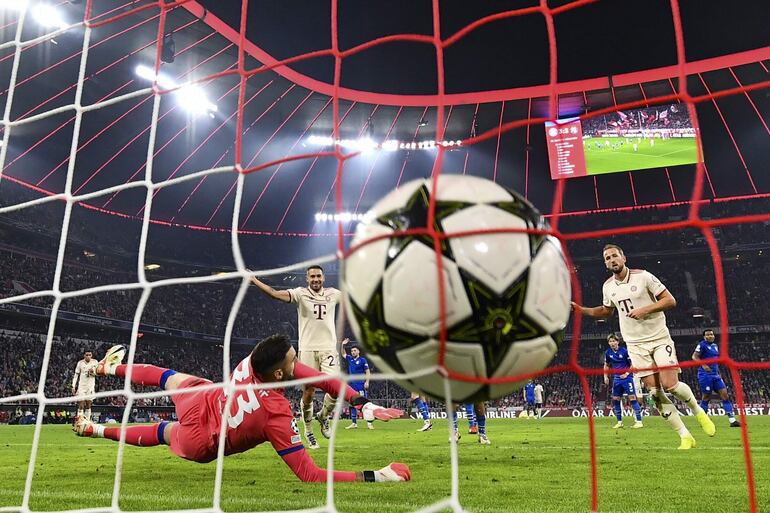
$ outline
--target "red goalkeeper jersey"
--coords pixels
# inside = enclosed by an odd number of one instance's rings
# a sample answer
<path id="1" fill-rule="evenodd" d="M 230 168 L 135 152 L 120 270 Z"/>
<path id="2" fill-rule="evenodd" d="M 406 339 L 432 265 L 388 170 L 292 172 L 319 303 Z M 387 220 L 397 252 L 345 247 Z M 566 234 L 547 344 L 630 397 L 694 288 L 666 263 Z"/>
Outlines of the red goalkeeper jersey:
<path id="1" fill-rule="evenodd" d="M 283 395 L 283 388 L 271 389 L 251 389 L 235 391 L 231 400 L 225 433 L 225 455 L 243 452 L 268 441 L 302 481 L 326 481 L 326 471 L 317 467 L 304 449 L 298 427 L 289 402 Z M 179 422 L 172 436 L 171 450 L 183 457 L 198 462 L 207 462 L 216 459 L 224 409 L 227 402 L 227 392 L 224 388 L 174 395 Z M 248 356 L 232 372 L 231 383 L 235 385 L 261 384 L 260 380 L 253 374 Z M 313 385 L 335 396 L 339 394 L 342 387 L 347 401 L 358 393 L 337 379 L 328 378 Z M 323 375 L 297 361 L 293 375 L 298 379 Z M 335 481 L 349 481 L 355 479 L 355 472 L 335 472 Z M 193 386 L 203 384 L 200 379 L 186 386 Z"/>

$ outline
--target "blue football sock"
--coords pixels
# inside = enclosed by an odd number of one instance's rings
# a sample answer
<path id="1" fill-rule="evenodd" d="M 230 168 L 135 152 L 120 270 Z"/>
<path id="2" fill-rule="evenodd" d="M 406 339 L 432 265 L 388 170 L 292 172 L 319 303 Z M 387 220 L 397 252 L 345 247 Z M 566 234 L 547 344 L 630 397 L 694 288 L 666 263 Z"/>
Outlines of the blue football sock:
<path id="1" fill-rule="evenodd" d="M 429 414 L 428 408 L 426 404 L 422 399 L 418 397 L 412 401 L 416 406 L 421 415 L 421 416 L 424 421 L 428 421 L 430 417 Z"/>
<path id="2" fill-rule="evenodd" d="M 641 417 L 641 409 L 639 404 L 637 400 L 633 400 L 632 402 L 631 400 L 631 405 L 635 413 L 635 416 L 637 421 L 641 422 L 642 418 Z"/>
<path id="3" fill-rule="evenodd" d="M 350 418 L 352 423 L 355 424 L 357 423 L 357 412 L 356 408 L 351 406 L 350 409 Z"/>
<path id="4" fill-rule="evenodd" d="M 458 432 L 458 422 L 457 411 L 453 409 L 452 416 L 452 424 L 454 432 Z"/>
<path id="5" fill-rule="evenodd" d="M 477 415 L 476 418 L 478 427 L 478 431 L 479 435 L 486 435 L 486 419 L 485 415 Z"/>
<path id="6" fill-rule="evenodd" d="M 477 421 L 475 411 L 473 404 L 465 404 L 464 407 L 465 407 L 466 415 L 468 419 L 469 427 L 474 427 L 472 426 L 477 425 Z"/>
<path id="7" fill-rule="evenodd" d="M 724 409 L 728 417 L 728 418 L 732 419 L 735 417 L 734 412 L 733 403 L 729 400 L 723 400 L 722 403 Z"/>
<path id="8" fill-rule="evenodd" d="M 622 421 L 621 406 L 621 404 L 619 400 L 612 400 L 613 410 L 614 413 L 616 417 L 619 422 Z"/>
<path id="9" fill-rule="evenodd" d="M 709 407 L 709 401 L 707 400 L 702 400 L 700 403 L 701 408 L 708 413 Z"/>

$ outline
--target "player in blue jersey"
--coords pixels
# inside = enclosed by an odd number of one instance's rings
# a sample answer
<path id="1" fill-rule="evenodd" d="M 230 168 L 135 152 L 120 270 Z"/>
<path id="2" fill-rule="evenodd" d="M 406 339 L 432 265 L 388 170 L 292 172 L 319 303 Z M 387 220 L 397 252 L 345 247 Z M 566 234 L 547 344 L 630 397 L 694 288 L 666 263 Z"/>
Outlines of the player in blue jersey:
<path id="1" fill-rule="evenodd" d="M 698 369 L 698 379 L 702 397 L 700 404 L 705 411 L 709 411 L 709 402 L 713 394 L 718 394 L 722 401 L 722 404 L 729 421 L 731 427 L 740 427 L 740 422 L 735 418 L 733 404 L 729 399 L 726 386 L 719 372 L 719 365 L 715 363 L 701 365 Z M 692 356 L 692 360 L 701 360 L 719 357 L 719 349 L 718 345 L 715 341 L 715 335 L 713 329 L 706 329 L 703 333 L 703 338 L 696 347 Z"/>
<path id="2" fill-rule="evenodd" d="M 535 392 L 535 385 L 532 379 L 530 379 L 523 389 L 523 395 L 525 402 L 525 410 L 527 413 L 527 418 L 534 418 L 536 409 Z"/>
<path id="3" fill-rule="evenodd" d="M 625 372 L 620 374 L 613 374 L 612 383 L 612 409 L 618 422 L 613 427 L 613 429 L 623 428 L 621 401 L 624 394 L 627 396 L 635 413 L 636 421 L 632 427 L 636 429 L 643 427 L 641 415 L 641 409 L 636 396 L 633 374 L 629 372 Z M 618 337 L 614 334 L 610 334 L 607 338 L 608 345 L 611 346 L 604 352 L 604 382 L 606 386 L 610 384 L 609 370 L 614 369 L 627 369 L 632 366 L 629 354 L 625 347 L 620 347 Z"/>
<path id="4" fill-rule="evenodd" d="M 346 345 L 350 342 L 347 338 L 342 341 L 342 353 L 343 357 L 347 362 L 348 374 L 353 375 L 363 375 L 367 379 L 363 380 L 350 381 L 348 385 L 367 399 L 368 394 L 370 371 L 368 363 L 365 357 L 361 356 L 359 348 L 354 346 L 350 347 L 350 354 L 348 354 Z M 344 429 L 353 429 L 357 428 L 357 410 L 351 406 L 350 413 L 351 424 Z M 367 422 L 368 429 L 374 429 L 372 422 Z"/>

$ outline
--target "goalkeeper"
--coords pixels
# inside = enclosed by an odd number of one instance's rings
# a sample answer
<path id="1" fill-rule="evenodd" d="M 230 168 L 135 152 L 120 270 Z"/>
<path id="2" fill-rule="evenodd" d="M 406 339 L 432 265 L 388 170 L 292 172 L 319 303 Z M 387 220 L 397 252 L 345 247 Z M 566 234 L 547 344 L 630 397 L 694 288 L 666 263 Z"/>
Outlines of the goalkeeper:
<path id="1" fill-rule="evenodd" d="M 185 459 L 201 463 L 213 461 L 217 456 L 222 421 L 226 421 L 224 455 L 241 453 L 268 440 L 284 461 L 301 480 L 307 482 L 327 481 L 327 471 L 316 466 L 303 446 L 289 401 L 284 397 L 282 388 L 256 390 L 252 388 L 232 391 L 221 388 L 195 389 L 213 383 L 209 380 L 151 365 L 134 364 L 131 368 L 131 382 L 147 386 L 158 386 L 166 390 L 191 389 L 187 392 L 172 395 L 178 421 L 126 427 L 125 443 L 143 447 L 167 444 L 172 452 Z M 322 374 L 296 361 L 296 352 L 286 336 L 274 335 L 259 342 L 248 357 L 241 361 L 232 373 L 231 386 L 254 385 L 320 376 L 325 378 L 314 385 L 335 396 L 343 389 L 347 401 L 363 410 L 364 418 L 386 420 L 400 416 L 404 412 L 375 405 L 338 380 Z M 411 476 L 407 465 L 395 462 L 377 471 L 334 471 L 333 481 L 409 481 Z M 113 346 L 95 369 L 98 376 L 113 375 L 123 378 L 130 366 L 121 363 L 125 353 L 124 346 Z M 78 436 L 120 440 L 121 428 L 97 425 L 79 416 L 73 429 Z M 224 411 L 230 392 L 234 394 L 230 401 L 229 414 L 225 416 Z"/>

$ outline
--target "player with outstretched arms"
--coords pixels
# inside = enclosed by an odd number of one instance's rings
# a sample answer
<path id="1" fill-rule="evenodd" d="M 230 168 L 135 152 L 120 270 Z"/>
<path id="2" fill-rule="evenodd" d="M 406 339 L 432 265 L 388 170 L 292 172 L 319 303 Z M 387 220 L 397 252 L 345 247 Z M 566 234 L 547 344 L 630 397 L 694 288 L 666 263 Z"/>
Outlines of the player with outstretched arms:
<path id="1" fill-rule="evenodd" d="M 621 403 L 623 395 L 627 395 L 635 414 L 635 422 L 632 427 L 636 429 L 643 428 L 640 405 L 637 399 L 633 373 L 627 370 L 620 374 L 614 373 L 610 379 L 609 370 L 629 369 L 633 366 L 626 347 L 620 347 L 618 337 L 614 334 L 610 334 L 607 338 L 609 347 L 604 354 L 604 385 L 609 385 L 612 378 L 612 408 L 617 421 L 613 429 L 623 428 L 622 411 Z"/>
<path id="2" fill-rule="evenodd" d="M 304 448 L 292 409 L 281 388 L 263 389 L 248 388 L 237 390 L 218 388 L 198 389 L 213 383 L 206 379 L 151 365 L 134 364 L 131 369 L 131 383 L 147 386 L 157 386 L 168 391 L 186 388 L 189 392 L 172 395 L 178 421 L 126 427 L 125 439 L 127 444 L 144 447 L 167 444 L 173 453 L 185 459 L 200 463 L 207 463 L 217 458 L 222 422 L 227 423 L 224 433 L 224 455 L 229 455 L 243 452 L 268 441 L 298 478 L 306 482 L 322 482 L 327 480 L 327 471 L 317 466 Z M 296 353 L 287 336 L 274 335 L 257 343 L 251 354 L 237 365 L 230 380 L 232 386 L 247 386 L 321 376 L 322 374 L 298 362 Z M 383 408 L 373 404 L 337 379 L 327 377 L 316 386 L 331 394 L 343 392 L 347 401 L 362 408 L 365 418 L 387 420 L 401 416 L 401 410 Z M 392 463 L 378 471 L 333 471 L 333 481 L 409 481 L 411 476 L 408 466 L 400 463 Z M 129 366 L 121 363 L 125 353 L 124 346 L 113 346 L 99 363 L 96 374 L 125 377 Z M 121 428 L 94 424 L 84 417 L 79 417 L 73 430 L 79 436 L 120 440 Z M 230 393 L 229 409 L 225 411 Z"/>
<path id="3" fill-rule="evenodd" d="M 255 277 L 251 278 L 252 282 L 264 293 L 270 297 L 288 303 L 296 304 L 298 315 L 299 335 L 298 358 L 303 364 L 323 373 L 330 374 L 337 372 L 338 366 L 338 357 L 335 321 L 336 306 L 341 297 L 341 291 L 331 287 L 324 287 L 325 278 L 323 270 L 320 266 L 314 265 L 307 268 L 306 273 L 307 286 L 283 290 L 276 290 Z M 316 449 L 320 447 L 314 435 L 312 427 L 313 411 L 313 398 L 316 386 L 305 385 L 301 401 L 301 408 L 305 434 L 309 448 Z M 323 436 L 328 439 L 330 435 L 328 417 L 334 406 L 334 399 L 327 393 L 324 397 L 322 410 L 314 417 L 320 422 Z"/>
<path id="4" fill-rule="evenodd" d="M 676 299 L 657 278 L 646 270 L 629 269 L 626 265 L 626 257 L 619 245 L 607 244 L 603 249 L 603 258 L 606 268 L 613 274 L 603 285 L 603 304 L 596 307 L 585 307 L 572 302 L 573 309 L 591 317 L 608 318 L 618 311 L 621 335 L 627 345 L 634 372 L 641 377 L 662 416 L 681 437 L 680 449 L 690 449 L 696 446 L 695 440 L 680 418 L 679 412 L 665 393 L 668 392 L 685 403 L 695 415 L 705 433 L 712 437 L 715 433 L 715 425 L 698 403 L 690 387 L 678 379 L 679 367 L 674 343 L 669 333 L 664 312 L 676 306 Z"/>
<path id="5" fill-rule="evenodd" d="M 719 365 L 715 363 L 704 364 L 698 368 L 697 373 L 700 391 L 702 396 L 700 404 L 703 409 L 708 411 L 710 401 L 712 394 L 717 394 L 721 398 L 723 407 L 728 418 L 730 427 L 740 427 L 740 422 L 735 418 L 733 405 L 729 398 L 726 386 L 719 372 Z M 694 351 L 692 357 L 693 360 L 701 360 L 719 357 L 719 347 L 715 340 L 715 332 L 711 329 L 706 329 L 703 333 L 703 339 L 699 342 Z"/>
<path id="6" fill-rule="evenodd" d="M 342 356 L 347 362 L 348 374 L 365 376 L 365 380 L 350 381 L 348 385 L 364 397 L 368 399 L 368 393 L 370 373 L 370 369 L 366 358 L 360 355 L 360 349 L 355 346 L 350 346 L 350 354 L 347 353 L 347 345 L 351 342 L 347 338 L 342 341 Z M 350 413 L 351 424 L 344 429 L 353 429 L 357 428 L 357 409 L 351 405 L 349 414 Z M 368 429 L 374 429 L 374 424 L 368 420 L 367 425 Z"/>
<path id="7" fill-rule="evenodd" d="M 98 362 L 92 358 L 92 352 L 89 350 L 85 350 L 83 357 L 76 365 L 72 381 L 71 389 L 72 395 L 80 398 L 95 393 L 96 369 Z M 90 420 L 92 412 L 91 413 L 92 399 L 79 399 L 78 402 L 77 416 L 84 416 Z"/>

